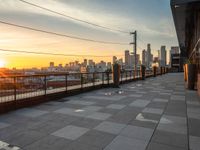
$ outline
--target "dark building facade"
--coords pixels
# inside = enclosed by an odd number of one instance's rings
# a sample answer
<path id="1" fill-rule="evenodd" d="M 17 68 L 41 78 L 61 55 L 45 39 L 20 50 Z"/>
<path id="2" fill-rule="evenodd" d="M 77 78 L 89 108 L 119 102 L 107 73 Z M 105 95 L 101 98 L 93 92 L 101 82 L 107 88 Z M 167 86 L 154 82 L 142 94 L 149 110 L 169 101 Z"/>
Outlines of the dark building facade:
<path id="1" fill-rule="evenodd" d="M 180 64 L 180 54 L 171 54 L 171 71 L 174 72 L 180 72 L 181 67 Z"/>
<path id="2" fill-rule="evenodd" d="M 197 89 L 199 89 L 199 94 L 200 92 L 200 0 L 171 0 L 171 6 L 175 25 L 178 39 L 180 48 L 180 65 L 183 66 L 183 64 L 187 61 L 191 62 L 196 65 L 196 81 Z M 183 68 L 182 66 L 181 69 Z"/>

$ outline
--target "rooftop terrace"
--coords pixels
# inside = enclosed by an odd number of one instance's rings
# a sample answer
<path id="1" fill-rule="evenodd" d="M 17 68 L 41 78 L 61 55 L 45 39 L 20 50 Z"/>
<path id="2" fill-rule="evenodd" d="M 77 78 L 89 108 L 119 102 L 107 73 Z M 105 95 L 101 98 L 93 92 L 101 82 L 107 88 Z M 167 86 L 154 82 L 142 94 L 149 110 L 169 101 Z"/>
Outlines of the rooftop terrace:
<path id="1" fill-rule="evenodd" d="M 16 110 L 0 116 L 0 149 L 12 150 L 16 149 L 33 150 L 104 150 L 189 150 L 199 150 L 200 144 L 200 101 L 195 91 L 188 91 L 184 89 L 183 73 L 173 74 L 168 74 L 154 78 L 149 78 L 144 81 L 131 82 L 120 86 L 120 88 L 106 88 L 86 93 L 71 97 L 67 97 L 59 100 L 45 103 L 33 107 Z"/>

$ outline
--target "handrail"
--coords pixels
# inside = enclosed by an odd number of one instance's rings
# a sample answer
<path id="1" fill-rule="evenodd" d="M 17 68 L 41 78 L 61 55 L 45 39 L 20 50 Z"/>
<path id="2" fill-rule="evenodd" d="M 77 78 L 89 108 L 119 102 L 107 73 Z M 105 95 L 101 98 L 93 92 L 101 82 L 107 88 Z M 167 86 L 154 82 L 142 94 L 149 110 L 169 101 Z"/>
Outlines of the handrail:
<path id="1" fill-rule="evenodd" d="M 88 74 L 93 74 L 93 73 L 97 74 L 108 73 L 106 72 L 93 72 L 89 73 L 91 72 L 87 72 L 85 73 L 47 73 L 41 74 L 27 75 L 10 75 L 4 76 L 6 75 L 2 76 L 0 74 L 0 78 L 9 78 L 20 77 L 18 78 L 23 77 L 32 77 L 47 76 L 60 76 L 73 75 Z M 108 72 L 111 73 L 113 72 Z"/>
<path id="2" fill-rule="evenodd" d="M 10 78 L 19 77 L 17 78 L 24 77 L 33 77 L 48 76 L 59 76 L 74 75 L 81 75 L 82 73 L 82 75 L 86 74 L 84 75 L 93 74 L 97 74 L 108 73 L 112 73 L 112 71 L 107 72 L 107 71 L 103 72 L 92 72 L 78 73 L 80 72 L 76 73 L 67 73 L 69 72 L 65 73 L 43 73 L 39 74 L 27 75 L 3 75 L 5 76 L 1 75 L 0 74 L 0 78 Z M 136 70 L 122 70 L 119 72 L 131 72 Z M 137 71 L 140 71 L 140 69 L 137 69 Z M 148 69 L 147 71 L 149 71 Z"/>

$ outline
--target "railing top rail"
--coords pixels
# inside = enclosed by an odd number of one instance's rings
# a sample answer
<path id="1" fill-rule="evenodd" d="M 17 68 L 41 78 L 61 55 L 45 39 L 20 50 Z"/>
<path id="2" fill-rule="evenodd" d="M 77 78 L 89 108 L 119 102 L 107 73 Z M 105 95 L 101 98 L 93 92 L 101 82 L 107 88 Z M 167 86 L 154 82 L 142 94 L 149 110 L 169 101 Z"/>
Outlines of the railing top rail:
<path id="1" fill-rule="evenodd" d="M 60 76 L 73 75 L 88 74 L 97 74 L 108 73 L 106 72 L 89 72 L 91 73 L 87 72 L 85 73 L 43 73 L 39 74 L 27 75 L 0 75 L 0 78 L 11 78 L 20 77 L 18 78 L 23 77 L 37 77 L 52 76 Z M 113 72 L 108 72 L 111 73 Z"/>
<path id="2" fill-rule="evenodd" d="M 112 71 L 107 72 L 107 71 L 104 72 L 93 72 L 77 73 L 44 73 L 29 75 L 0 75 L 0 78 L 16 78 L 14 77 L 21 78 L 19 77 L 23 78 L 36 77 L 54 76 L 61 76 L 76 75 L 82 75 L 80 74 L 84 75 L 95 74 L 112 73 Z M 121 70 L 121 73 L 128 72 L 136 71 L 134 69 L 132 70 Z M 146 69 L 146 72 L 151 71 L 153 70 L 150 69 Z M 136 70 L 139 71 L 140 71 L 140 69 Z"/>

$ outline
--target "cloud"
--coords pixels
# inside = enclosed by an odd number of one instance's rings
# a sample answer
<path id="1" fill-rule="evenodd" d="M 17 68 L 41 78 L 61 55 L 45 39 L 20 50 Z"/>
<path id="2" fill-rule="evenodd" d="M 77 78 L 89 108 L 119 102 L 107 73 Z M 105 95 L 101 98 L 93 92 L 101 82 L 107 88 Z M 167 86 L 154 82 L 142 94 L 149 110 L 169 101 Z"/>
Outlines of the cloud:
<path id="1" fill-rule="evenodd" d="M 76 18 L 85 20 L 94 23 L 113 28 L 129 31 L 135 30 L 139 30 L 141 37 L 148 40 L 153 38 L 160 39 L 168 39 L 175 38 L 175 34 L 174 29 L 172 24 L 167 23 L 170 19 L 169 15 L 159 16 L 158 13 L 158 9 L 163 9 L 163 6 L 156 7 L 153 5 L 157 3 L 157 0 L 152 0 L 151 3 L 147 1 L 131 0 L 124 0 L 126 1 L 116 0 L 114 4 L 113 1 L 109 0 L 83 0 L 44 0 L 33 0 L 29 2 L 31 2 L 45 7 L 68 15 Z M 38 9 L 28 5 L 15 0 L 0 0 L 0 17 L 7 20 L 43 29 L 56 31 L 74 35 L 88 37 L 96 39 L 102 39 L 112 41 L 129 41 L 132 39 L 128 36 L 116 32 L 112 32 L 99 28 L 94 27 L 83 23 L 68 19 L 62 17 L 46 11 Z M 149 8 L 153 9 L 155 10 L 146 10 Z M 159 4 L 163 4 L 160 1 Z"/>

